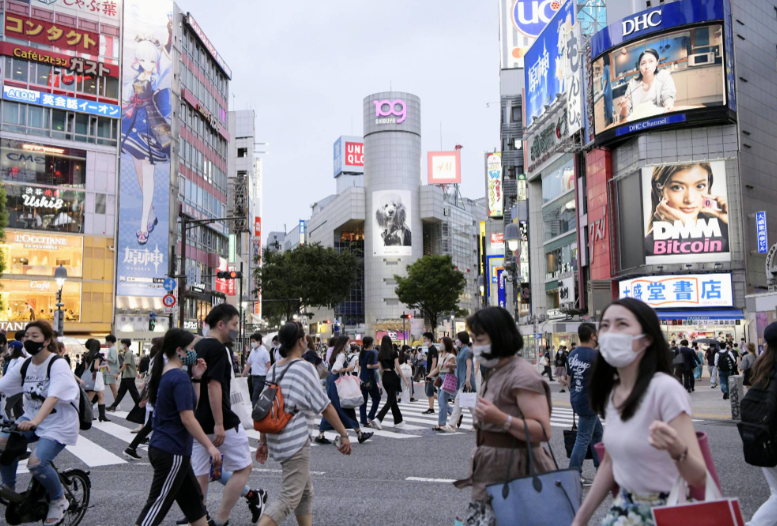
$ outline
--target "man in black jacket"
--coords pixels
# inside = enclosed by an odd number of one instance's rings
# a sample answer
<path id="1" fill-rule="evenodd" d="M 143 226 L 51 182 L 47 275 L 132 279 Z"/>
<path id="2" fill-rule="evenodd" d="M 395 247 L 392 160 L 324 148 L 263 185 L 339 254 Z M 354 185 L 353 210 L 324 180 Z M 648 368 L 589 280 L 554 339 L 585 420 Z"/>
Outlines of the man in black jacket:
<path id="1" fill-rule="evenodd" d="M 683 370 L 683 382 L 684 386 L 689 393 L 695 390 L 695 380 L 693 372 L 697 364 L 701 366 L 702 362 L 699 359 L 695 351 L 689 348 L 687 340 L 682 340 L 679 350 L 684 359 Z"/>

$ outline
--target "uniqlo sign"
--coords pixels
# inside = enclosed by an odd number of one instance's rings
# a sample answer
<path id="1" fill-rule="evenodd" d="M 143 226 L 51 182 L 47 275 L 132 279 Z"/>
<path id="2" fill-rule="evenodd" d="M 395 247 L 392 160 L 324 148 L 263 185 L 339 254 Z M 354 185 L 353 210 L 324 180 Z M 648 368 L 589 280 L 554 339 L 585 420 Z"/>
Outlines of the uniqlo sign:
<path id="1" fill-rule="evenodd" d="M 364 167 L 364 148 L 363 143 L 351 142 L 346 142 L 345 162 L 346 166 L 355 166 Z"/>
<path id="2" fill-rule="evenodd" d="M 254 236 L 260 238 L 261 238 L 261 218 L 259 217 L 255 217 L 255 220 L 254 225 L 255 231 Z"/>

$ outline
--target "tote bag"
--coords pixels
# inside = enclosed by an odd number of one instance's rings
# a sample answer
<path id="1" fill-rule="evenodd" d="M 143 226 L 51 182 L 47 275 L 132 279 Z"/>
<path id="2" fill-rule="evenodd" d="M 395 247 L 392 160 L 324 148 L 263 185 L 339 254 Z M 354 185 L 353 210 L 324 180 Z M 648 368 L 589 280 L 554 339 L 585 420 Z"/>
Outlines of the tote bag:
<path id="1" fill-rule="evenodd" d="M 531 444 L 528 448 L 529 475 L 511 480 L 509 471 L 515 449 L 511 450 L 511 457 L 505 483 L 488 485 L 486 489 L 492 499 L 491 504 L 497 519 L 497 526 L 506 526 L 515 524 L 516 517 L 521 517 L 520 526 L 570 526 L 582 502 L 582 489 L 579 470 L 573 469 L 559 470 L 552 448 L 547 444 L 557 470 L 540 474 L 536 472 Z M 529 436 L 528 425 L 524 420 L 525 434 Z"/>
<path id="2" fill-rule="evenodd" d="M 254 429 L 254 422 L 252 416 L 252 408 L 251 399 L 248 388 L 247 377 L 235 377 L 231 354 L 228 349 L 227 352 L 231 366 L 230 399 L 230 408 L 239 418 L 244 429 Z"/>
<path id="3" fill-rule="evenodd" d="M 452 395 L 455 395 L 458 389 L 458 380 L 455 374 L 451 373 L 447 373 L 442 385 L 442 390 Z"/>
<path id="4" fill-rule="evenodd" d="M 655 507 L 651 510 L 656 526 L 674 526 L 682 524 L 697 524 L 707 526 L 745 526 L 737 498 L 724 498 L 708 469 L 704 498 L 703 502 L 686 502 L 687 482 L 679 476 L 670 493 L 665 506 Z"/>
<path id="5" fill-rule="evenodd" d="M 354 409 L 359 407 L 365 402 L 360 387 L 360 381 L 357 377 L 349 375 L 341 375 L 335 382 L 341 408 L 348 409 Z"/>

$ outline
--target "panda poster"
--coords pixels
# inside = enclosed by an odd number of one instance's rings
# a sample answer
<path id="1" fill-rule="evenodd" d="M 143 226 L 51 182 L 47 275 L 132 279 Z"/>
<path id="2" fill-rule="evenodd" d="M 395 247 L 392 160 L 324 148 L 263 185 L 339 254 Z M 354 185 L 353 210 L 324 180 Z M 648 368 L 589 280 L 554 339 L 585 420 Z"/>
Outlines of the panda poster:
<path id="1" fill-rule="evenodd" d="M 373 250 L 373 256 L 392 256 L 399 257 L 412 255 L 412 235 L 410 227 L 411 212 L 411 192 L 407 190 L 387 190 L 372 192 L 373 219 L 374 223 Z"/>

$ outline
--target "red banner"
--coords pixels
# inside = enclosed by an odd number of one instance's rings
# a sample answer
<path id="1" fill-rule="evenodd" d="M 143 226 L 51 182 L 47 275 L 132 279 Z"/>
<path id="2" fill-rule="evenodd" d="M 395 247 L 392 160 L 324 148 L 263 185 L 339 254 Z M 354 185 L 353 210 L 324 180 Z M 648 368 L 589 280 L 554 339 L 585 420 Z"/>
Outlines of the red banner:
<path id="1" fill-rule="evenodd" d="M 11 37 L 57 47 L 95 55 L 99 55 L 99 34 L 55 23 L 19 15 L 8 13 L 5 16 L 5 35 Z"/>
<path id="2" fill-rule="evenodd" d="M 255 237 L 262 239 L 261 238 L 261 218 L 259 217 L 255 217 L 254 227 L 255 229 Z"/>

